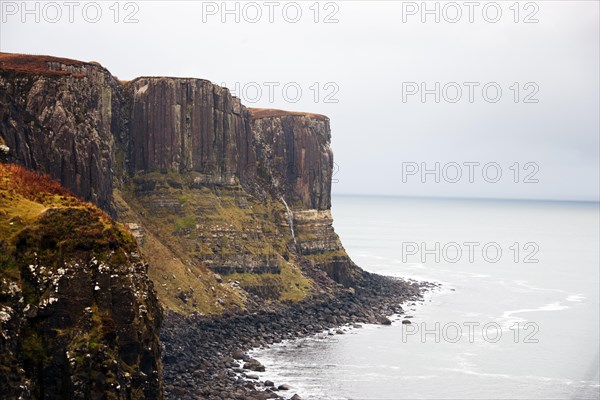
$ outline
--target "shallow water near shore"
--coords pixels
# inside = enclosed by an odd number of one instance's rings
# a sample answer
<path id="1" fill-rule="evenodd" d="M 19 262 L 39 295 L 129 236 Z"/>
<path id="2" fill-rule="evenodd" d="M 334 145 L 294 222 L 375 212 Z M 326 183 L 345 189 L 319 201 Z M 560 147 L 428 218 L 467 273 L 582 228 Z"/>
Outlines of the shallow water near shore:
<path id="1" fill-rule="evenodd" d="M 268 369 L 259 376 L 279 384 L 286 383 L 292 387 L 288 397 L 297 392 L 304 399 L 329 399 L 476 398 L 535 399 L 596 398 L 600 397 L 599 358 L 599 216 L 598 203 L 527 202 L 417 199 L 338 196 L 333 199 L 334 224 L 348 252 L 357 264 L 369 271 L 387 275 L 439 282 L 444 286 L 425 295 L 423 302 L 405 306 L 405 315 L 393 319 L 392 326 L 365 325 L 361 328 L 348 328 L 344 335 L 321 335 L 279 344 L 252 352 Z M 431 251 L 439 242 L 440 251 L 429 252 L 422 260 L 423 241 Z M 471 262 L 465 242 L 477 242 Z M 481 249 L 487 243 L 491 250 L 484 256 Z M 400 322 L 410 315 L 410 325 Z M 501 257 L 492 251 L 501 247 Z"/>

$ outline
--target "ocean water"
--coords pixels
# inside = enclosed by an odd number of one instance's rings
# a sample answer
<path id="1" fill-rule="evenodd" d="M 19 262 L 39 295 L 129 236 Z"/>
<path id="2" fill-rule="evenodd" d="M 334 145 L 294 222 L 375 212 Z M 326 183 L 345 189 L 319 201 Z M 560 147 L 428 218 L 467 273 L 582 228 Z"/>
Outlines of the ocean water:
<path id="1" fill-rule="evenodd" d="M 359 329 L 348 328 L 345 335 L 322 335 L 283 343 L 252 353 L 268 368 L 260 377 L 293 386 L 290 394 L 297 393 L 306 399 L 598 399 L 600 395 L 599 370 L 599 226 L 598 203 L 537 202 L 447 200 L 336 196 L 333 201 L 334 225 L 351 257 L 364 269 L 377 273 L 442 283 L 441 288 L 427 294 L 421 303 L 405 305 L 406 315 L 412 316 L 410 325 L 401 324 L 401 317 L 395 317 L 392 326 L 365 325 Z"/>

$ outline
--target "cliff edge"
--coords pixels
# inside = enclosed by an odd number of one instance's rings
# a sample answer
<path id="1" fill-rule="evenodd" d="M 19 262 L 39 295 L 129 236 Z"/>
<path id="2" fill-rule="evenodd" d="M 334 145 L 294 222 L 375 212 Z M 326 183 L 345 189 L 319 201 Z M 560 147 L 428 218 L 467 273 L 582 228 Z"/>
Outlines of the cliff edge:
<path id="1" fill-rule="evenodd" d="M 142 77 L 129 82 L 120 82 L 99 64 L 50 57 L 0 53 L 0 138 L 5 143 L 7 160 L 50 175 L 79 196 L 98 205 L 127 226 L 135 236 L 149 265 L 149 276 L 154 281 L 159 298 L 166 308 L 181 313 L 221 313 L 228 310 L 251 309 L 275 302 L 297 301 L 334 290 L 338 284 L 352 288 L 361 278 L 362 272 L 349 258 L 333 229 L 331 214 L 331 180 L 333 169 L 329 119 L 323 115 L 277 110 L 247 108 L 226 89 L 203 79 L 156 77 Z"/>

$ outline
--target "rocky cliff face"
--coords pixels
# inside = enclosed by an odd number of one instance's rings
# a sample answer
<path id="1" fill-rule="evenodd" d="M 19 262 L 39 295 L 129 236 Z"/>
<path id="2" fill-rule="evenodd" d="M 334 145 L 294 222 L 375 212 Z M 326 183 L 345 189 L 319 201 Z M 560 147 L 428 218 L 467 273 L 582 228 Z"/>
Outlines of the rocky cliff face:
<path id="1" fill-rule="evenodd" d="M 0 354 L 0 383 L 2 398 L 78 399 L 107 398 L 121 399 L 162 398 L 160 351 L 158 337 L 162 313 L 151 282 L 147 275 L 147 265 L 142 259 L 133 237 L 96 207 L 77 199 L 47 177 L 38 175 L 16 166 L 0 164 Z"/>
<path id="2" fill-rule="evenodd" d="M 288 203 L 300 208 L 315 209 L 329 209 L 333 158 L 329 145 L 330 141 L 329 121 L 325 116 L 264 109 L 247 109 L 226 89 L 200 79 L 154 78 L 139 78 L 127 84 L 125 92 L 130 105 L 130 133 L 126 152 L 129 156 L 127 167 L 132 174 L 154 172 L 196 172 L 195 185 L 234 185 L 239 182 L 247 191 L 260 196 L 266 190 L 275 197 L 285 197 Z"/>
<path id="3" fill-rule="evenodd" d="M 107 70 L 98 65 L 50 57 L 33 57 L 0 53 L 0 135 L 9 149 L 8 160 L 48 174 L 61 181 L 64 186 L 83 198 L 93 202 L 104 209 L 110 209 L 112 196 L 113 144 L 115 135 L 120 129 L 120 104 L 118 83 Z"/>
<path id="4" fill-rule="evenodd" d="M 199 172 L 198 183 L 207 184 L 234 184 L 236 177 L 244 181 L 252 178 L 255 159 L 251 141 L 246 110 L 237 98 L 233 98 L 227 90 L 204 80 L 197 79 L 139 78 L 128 84 L 125 91 L 130 104 L 130 152 L 129 169 L 133 172 Z"/>
<path id="5" fill-rule="evenodd" d="M 100 66 L 67 60 L 2 54 L 0 58 L 0 135 L 9 147 L 8 158 L 29 167 L 47 172 L 86 199 L 93 201 L 135 229 L 144 254 L 150 263 L 149 275 L 156 284 L 159 297 L 168 308 L 182 312 L 217 312 L 273 300 L 300 300 L 314 293 L 328 290 L 338 282 L 351 287 L 359 271 L 348 257 L 332 227 L 330 198 L 333 161 L 331 150 L 329 120 L 321 115 L 261 109 L 247 109 L 225 89 L 204 80 L 171 78 L 141 78 L 121 84 Z M 319 271 L 329 275 L 329 281 L 318 278 Z"/>
<path id="6" fill-rule="evenodd" d="M 258 175 L 275 197 L 285 197 L 287 202 L 295 209 L 307 209 L 326 210 L 331 208 L 331 183 L 333 168 L 333 156 L 330 146 L 330 128 L 328 118 L 320 115 L 310 114 L 289 113 L 278 110 L 260 109 L 250 109 L 251 126 L 258 165 Z"/>

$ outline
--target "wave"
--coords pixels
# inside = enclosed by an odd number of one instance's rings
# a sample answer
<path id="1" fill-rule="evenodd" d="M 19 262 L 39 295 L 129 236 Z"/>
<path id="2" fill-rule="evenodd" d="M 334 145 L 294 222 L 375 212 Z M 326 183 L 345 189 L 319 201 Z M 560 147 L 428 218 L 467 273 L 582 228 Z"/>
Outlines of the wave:
<path id="1" fill-rule="evenodd" d="M 581 302 L 584 300 L 586 300 L 586 297 L 579 294 L 573 294 L 575 295 L 571 295 L 566 298 L 566 301 L 575 302 Z"/>
<path id="2" fill-rule="evenodd" d="M 510 319 L 514 314 L 518 314 L 534 312 L 545 311 L 559 311 L 571 308 L 563 305 L 559 302 L 554 302 L 541 306 L 537 308 L 522 309 L 507 311 L 505 311 L 502 316 L 503 319 Z"/>

